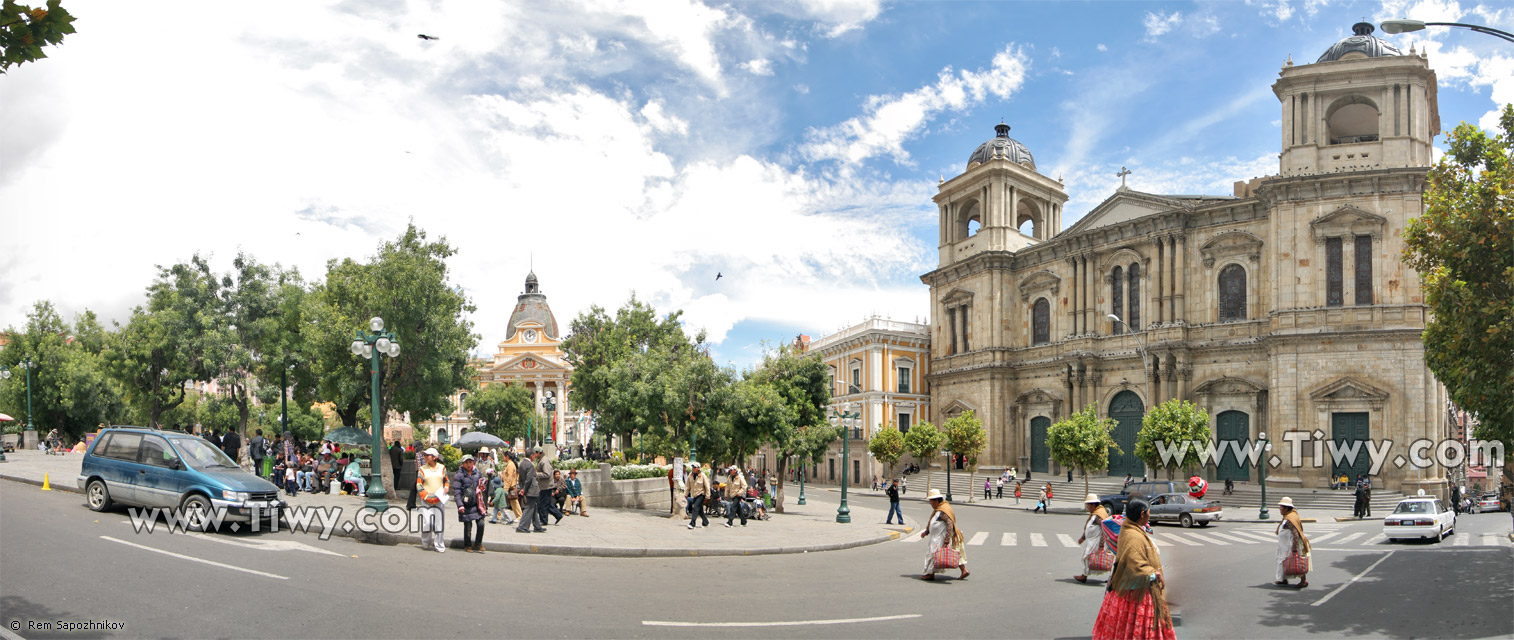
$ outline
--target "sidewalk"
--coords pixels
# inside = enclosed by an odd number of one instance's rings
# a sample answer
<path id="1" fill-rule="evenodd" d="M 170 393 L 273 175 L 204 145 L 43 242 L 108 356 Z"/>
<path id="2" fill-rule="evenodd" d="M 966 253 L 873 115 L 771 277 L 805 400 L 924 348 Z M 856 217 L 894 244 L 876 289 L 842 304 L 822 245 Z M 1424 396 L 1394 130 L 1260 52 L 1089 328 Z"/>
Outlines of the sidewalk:
<path id="1" fill-rule="evenodd" d="M 712 519 L 709 528 L 686 529 L 687 519 L 671 520 L 665 512 L 589 508 L 590 517 L 566 516 L 559 525 L 547 525 L 547 533 L 517 534 L 512 526 L 501 523 L 485 526 L 484 546 L 487 551 L 582 556 L 630 557 L 686 557 L 804 553 L 859 547 L 894 540 L 919 525 L 911 518 L 909 526 L 884 526 L 882 509 L 850 505 L 852 523 L 843 525 L 835 522 L 839 496 L 808 494 L 806 506 L 796 506 L 797 491 L 789 491 L 787 513 L 773 515 L 770 521 L 751 520 L 745 528 L 737 521 L 730 530 L 723 527 L 725 521 Z M 53 490 L 81 493 L 76 480 L 82 455 L 49 456 L 35 451 L 7 454 L 8 462 L 0 465 L 0 479 L 17 481 L 0 484 L 0 491 L 36 490 L 47 474 Z M 340 515 L 330 521 L 331 533 L 379 544 L 420 544 L 419 533 L 364 533 L 353 523 L 365 499 L 354 496 L 302 493 L 292 498 L 281 492 L 280 497 L 295 507 L 337 507 Z M 444 534 L 453 548 L 461 548 L 462 525 L 452 509 L 445 517 Z M 391 494 L 390 503 L 402 507 L 404 502 Z M 320 533 L 318 523 L 312 523 L 311 533 Z"/>

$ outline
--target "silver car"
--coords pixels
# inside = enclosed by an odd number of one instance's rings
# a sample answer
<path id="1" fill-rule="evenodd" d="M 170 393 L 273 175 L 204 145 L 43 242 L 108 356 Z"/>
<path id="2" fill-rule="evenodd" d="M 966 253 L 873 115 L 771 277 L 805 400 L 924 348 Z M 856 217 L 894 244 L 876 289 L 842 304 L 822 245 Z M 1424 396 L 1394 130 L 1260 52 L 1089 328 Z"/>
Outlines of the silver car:
<path id="1" fill-rule="evenodd" d="M 1177 522 L 1184 528 L 1192 527 L 1196 523 L 1203 527 L 1222 518 L 1222 508 L 1218 502 L 1210 502 L 1181 493 L 1163 493 L 1150 498 L 1150 517 L 1153 522 L 1162 521 Z"/>

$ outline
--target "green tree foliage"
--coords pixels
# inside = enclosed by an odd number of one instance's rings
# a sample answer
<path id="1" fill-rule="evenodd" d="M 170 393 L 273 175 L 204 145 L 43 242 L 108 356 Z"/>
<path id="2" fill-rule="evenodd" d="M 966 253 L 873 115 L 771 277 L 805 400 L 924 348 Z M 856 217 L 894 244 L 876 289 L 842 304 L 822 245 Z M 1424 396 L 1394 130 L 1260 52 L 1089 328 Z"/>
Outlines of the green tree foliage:
<path id="1" fill-rule="evenodd" d="M 0 6 L 0 74 L 8 71 L 10 67 L 36 61 L 47 57 L 42 47 L 59 45 L 66 35 L 76 33 L 73 24 L 75 18 L 60 6 L 60 0 L 48 0 L 46 7 L 32 7 L 9 0 L 5 0 Z"/>
<path id="2" fill-rule="evenodd" d="M 887 478 L 893 476 L 894 466 L 905 452 L 904 436 L 892 421 L 880 429 L 876 431 L 868 443 L 868 449 L 876 459 L 885 465 Z"/>
<path id="3" fill-rule="evenodd" d="M 778 485 L 775 492 L 779 512 L 783 510 L 784 483 L 791 457 L 803 463 L 820 461 L 829 445 L 841 436 L 841 428 L 829 425 L 825 411 L 830 400 L 829 373 L 818 353 L 805 354 L 787 344 L 765 354 L 761 365 L 747 373 L 736 387 L 731 405 L 732 432 L 738 440 L 753 446 L 771 444 L 778 453 Z"/>
<path id="4" fill-rule="evenodd" d="M 1457 126 L 1447 138 L 1449 150 L 1430 171 L 1424 197 L 1424 214 L 1406 225 L 1404 261 L 1421 275 L 1425 300 L 1433 315 L 1423 334 L 1426 362 L 1459 407 L 1476 413 L 1481 421 L 1474 435 L 1479 439 L 1503 441 L 1507 462 L 1514 462 L 1514 105 L 1506 105 L 1500 118 L 1501 135 L 1487 132 L 1465 122 Z M 1504 464 L 1504 482 L 1514 485 L 1514 464 Z"/>
<path id="5" fill-rule="evenodd" d="M 123 416 L 124 405 L 119 385 L 107 374 L 101 351 L 107 338 L 95 315 L 87 311 L 79 315 L 72 327 L 64 321 L 49 301 L 39 301 L 28 315 L 25 331 L 9 328 L 12 343 L 0 353 L 0 367 L 11 371 L 12 377 L 0 386 L 0 411 L 17 418 L 18 422 L 11 430 L 21 428 L 27 416 L 27 370 L 17 365 L 28 357 L 37 366 L 30 371 L 32 414 L 35 426 L 42 434 L 56 428 L 69 444 L 102 423 L 113 423 Z"/>
<path id="6" fill-rule="evenodd" d="M 1091 404 L 1083 410 L 1052 425 L 1047 432 L 1047 445 L 1052 459 L 1064 466 L 1081 468 L 1086 488 L 1083 492 L 1088 493 L 1088 470 L 1108 468 L 1111 451 L 1119 452 L 1119 448 L 1111 433 L 1117 425 L 1116 421 L 1107 418 L 1099 419 L 1094 408 Z"/>
<path id="7" fill-rule="evenodd" d="M 946 441 L 946 434 L 939 430 L 935 425 L 928 421 L 923 421 L 910 428 L 908 432 L 904 434 L 904 448 L 915 460 L 923 465 L 927 481 L 926 492 L 931 489 L 931 476 L 930 471 L 931 461 L 939 455 Z"/>
<path id="8" fill-rule="evenodd" d="M 977 492 L 972 490 L 975 486 L 975 474 L 978 456 L 985 450 L 987 442 L 987 434 L 981 423 L 972 410 L 968 410 L 948 420 L 944 425 L 945 449 L 954 455 L 963 457 L 970 474 L 968 495 L 970 503 Z"/>
<path id="9" fill-rule="evenodd" d="M 134 308 L 126 324 L 117 326 L 116 335 L 106 341 L 105 359 L 111 373 L 121 384 L 127 400 L 146 420 L 148 426 L 161 427 L 163 413 L 180 405 L 189 397 L 186 382 L 215 380 L 217 372 L 205 356 L 207 343 L 222 344 L 210 335 L 226 325 L 219 293 L 220 282 L 205 260 L 196 254 L 190 261 L 159 269 L 158 277 L 147 288 L 147 305 Z"/>
<path id="10" fill-rule="evenodd" d="M 467 400 L 467 408 L 473 418 L 482 421 L 487 425 L 480 430 L 509 441 L 527 437 L 527 427 L 530 420 L 534 398 L 532 393 L 523 386 L 497 383 L 485 385 L 478 391 L 470 394 Z"/>
<path id="11" fill-rule="evenodd" d="M 679 321 L 682 312 L 673 312 L 659 319 L 656 309 L 633 296 L 617 312 L 613 319 L 598 304 L 579 314 L 570 325 L 570 334 L 560 346 L 567 360 L 573 365 L 571 408 L 590 410 L 598 417 L 598 428 L 608 434 L 625 436 L 646 427 L 647 417 L 634 409 L 639 405 L 628 393 L 644 396 L 655 391 L 647 388 L 630 389 L 632 381 L 651 385 L 652 375 L 639 366 L 650 362 L 627 365 L 633 354 L 640 355 L 657 350 L 678 351 L 677 347 L 688 342 Z"/>
<path id="12" fill-rule="evenodd" d="M 476 309 L 459 288 L 449 283 L 446 260 L 456 253 L 444 238 L 429 242 L 425 232 L 411 224 L 395 241 L 381 243 L 377 255 L 364 264 L 351 259 L 328 262 L 326 280 L 315 286 L 303 317 L 309 320 L 304 347 L 314 373 L 319 398 L 333 403 L 345 426 L 366 425 L 370 399 L 370 361 L 354 356 L 349 349 L 357 330 L 367 330 L 370 317 L 381 317 L 402 347 L 399 358 L 380 357 L 381 409 L 408 412 L 413 416 L 430 416 L 446 411 L 453 393 L 473 388 L 467 355 L 479 340 L 467 315 Z"/>
<path id="13" fill-rule="evenodd" d="M 1173 399 L 1152 408 L 1143 418 L 1141 430 L 1137 437 L 1135 448 L 1136 456 L 1152 468 L 1163 468 L 1167 470 L 1167 479 L 1173 479 L 1175 470 L 1195 468 L 1202 463 L 1200 453 L 1211 439 L 1210 418 L 1207 411 L 1189 402 Z M 1163 460 L 1158 442 L 1163 442 L 1169 449 L 1176 450 L 1184 443 L 1191 443 L 1182 459 L 1169 463 Z"/>

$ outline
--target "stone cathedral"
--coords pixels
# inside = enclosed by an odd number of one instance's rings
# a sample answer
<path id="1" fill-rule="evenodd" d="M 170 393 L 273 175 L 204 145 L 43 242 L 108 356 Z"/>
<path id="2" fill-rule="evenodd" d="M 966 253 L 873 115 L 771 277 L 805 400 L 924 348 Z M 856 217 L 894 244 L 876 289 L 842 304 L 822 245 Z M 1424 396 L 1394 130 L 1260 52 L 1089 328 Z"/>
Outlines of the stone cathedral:
<path id="1" fill-rule="evenodd" d="M 1400 262 L 1404 223 L 1420 214 L 1434 135 L 1439 133 L 1436 78 L 1424 54 L 1404 54 L 1372 35 L 1373 25 L 1361 23 L 1311 64 L 1284 64 L 1273 87 L 1282 115 L 1278 174 L 1237 184 L 1230 196 L 1154 194 L 1122 186 L 1070 228 L 1061 229 L 1062 208 L 1068 198 L 1060 181 L 1039 173 L 1033 154 L 1002 126 L 968 158 L 964 172 L 939 185 L 939 266 L 921 278 L 930 288 L 932 315 L 929 379 L 933 418 L 938 423 L 968 409 L 982 419 L 990 437 L 981 464 L 1059 473 L 1045 442 L 1048 426 L 1087 405 L 1119 423 L 1114 435 L 1124 454 L 1111 456 L 1108 475 L 1147 472 L 1132 452 L 1146 408 L 1177 397 L 1208 409 L 1215 439 L 1249 441 L 1265 433 L 1284 464 L 1268 470 L 1268 484 L 1328 488 L 1331 475 L 1369 473 L 1367 453 L 1339 464 L 1307 443 L 1296 466 L 1283 437 L 1298 430 L 1347 447 L 1352 441 L 1391 439 L 1406 457 L 1411 439 L 1446 437 L 1446 392 L 1426 366 L 1421 334 L 1428 318 L 1417 274 Z M 1380 488 L 1435 491 L 1444 484 L 1443 471 L 1388 463 L 1373 479 Z M 1257 481 L 1257 470 L 1230 455 L 1202 471 L 1210 480 Z"/>

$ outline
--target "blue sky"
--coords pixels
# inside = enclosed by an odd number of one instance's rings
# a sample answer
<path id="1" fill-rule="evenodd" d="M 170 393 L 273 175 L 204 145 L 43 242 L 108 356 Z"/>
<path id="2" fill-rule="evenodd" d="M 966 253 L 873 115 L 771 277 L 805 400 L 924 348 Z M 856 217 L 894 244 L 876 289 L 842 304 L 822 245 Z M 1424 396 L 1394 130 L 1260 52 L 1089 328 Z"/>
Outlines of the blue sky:
<path id="1" fill-rule="evenodd" d="M 1120 166 L 1131 167 L 1130 187 L 1150 192 L 1230 194 L 1233 182 L 1276 172 L 1279 108 L 1269 89 L 1285 59 L 1309 64 L 1360 19 L 1411 18 L 1482 23 L 1514 31 L 1514 7 L 1438 0 L 1182 2 L 883 2 L 878 0 L 450 2 L 263 3 L 239 6 L 188 4 L 147 13 L 113 1 L 67 1 L 80 30 L 46 60 L 0 76 L 0 118 L 29 125 L 0 139 L 0 323 L 20 326 L 33 300 L 51 298 L 68 315 L 90 307 L 108 318 L 124 318 L 160 264 L 207 252 L 225 270 L 239 248 L 318 278 L 327 259 L 367 255 L 411 220 L 458 246 L 453 280 L 475 298 L 482 353 L 493 351 L 531 261 L 563 327 L 589 304 L 617 307 L 633 292 L 666 310 L 683 309 L 690 328 L 708 329 L 718 360 L 744 367 L 758 360 L 762 344 L 825 334 L 872 314 L 914 321 L 928 313 L 927 291 L 917 278 L 935 264 L 935 180 L 962 172 L 966 158 L 1002 119 L 1035 155 L 1040 172 L 1067 183 L 1066 227 L 1114 191 Z M 1446 131 L 1462 120 L 1490 126 L 1497 104 L 1514 101 L 1514 55 L 1487 35 L 1435 29 L 1385 39 L 1428 52 L 1440 79 L 1439 112 Z M 143 40 L 142 33 L 184 34 Z"/>

